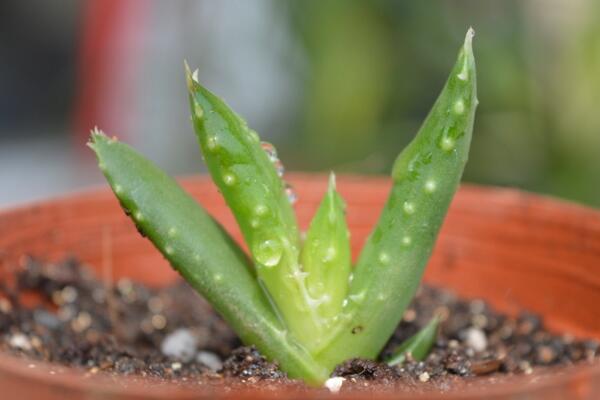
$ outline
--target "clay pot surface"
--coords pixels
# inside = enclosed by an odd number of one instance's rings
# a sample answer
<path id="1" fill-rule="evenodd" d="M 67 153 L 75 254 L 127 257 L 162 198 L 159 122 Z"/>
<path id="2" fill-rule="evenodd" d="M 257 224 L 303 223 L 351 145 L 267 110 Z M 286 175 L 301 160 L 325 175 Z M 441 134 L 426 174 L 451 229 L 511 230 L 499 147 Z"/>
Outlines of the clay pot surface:
<path id="1" fill-rule="evenodd" d="M 514 190 L 464 185 L 455 197 L 426 273 L 426 282 L 452 289 L 461 296 L 484 299 L 500 310 L 512 314 L 525 309 L 541 314 L 552 330 L 600 340 L 600 213 L 581 206 Z M 114 279 L 127 277 L 152 285 L 164 285 L 177 279 L 177 275 L 148 240 L 142 238 L 120 208 L 112 193 L 105 187 L 0 212 L 0 278 L 4 279 L 21 256 L 28 254 L 52 261 L 72 254 L 98 271 L 110 264 Z M 116 379 L 107 377 L 83 378 L 84 372 L 73 370 L 54 375 L 49 374 L 51 366 L 0 354 L 0 397 L 10 399 L 24 398 L 51 399 L 100 398 L 104 399 L 181 398 L 256 398 L 256 393 L 206 392 L 173 384 L 152 385 L 125 377 Z M 502 398 L 553 399 L 600 399 L 600 362 L 550 369 L 525 376 L 474 380 L 444 393 L 443 398 L 454 399 Z M 391 182 L 386 178 L 354 176 L 343 176 L 338 178 L 338 188 L 348 204 L 348 219 L 355 258 L 375 222 L 387 197 Z M 241 236 L 233 218 L 216 189 L 207 177 L 182 178 L 183 186 L 240 241 Z M 286 177 L 295 186 L 299 199 L 296 209 L 301 227 L 306 228 L 326 189 L 327 179 L 324 175 L 292 174 Z M 414 398 L 414 394 L 382 393 L 375 395 L 337 395 L 332 398 Z M 261 393 L 260 398 L 285 398 L 292 393 Z M 421 398 L 437 398 L 434 392 Z M 314 398 L 325 397 L 320 391 Z"/>

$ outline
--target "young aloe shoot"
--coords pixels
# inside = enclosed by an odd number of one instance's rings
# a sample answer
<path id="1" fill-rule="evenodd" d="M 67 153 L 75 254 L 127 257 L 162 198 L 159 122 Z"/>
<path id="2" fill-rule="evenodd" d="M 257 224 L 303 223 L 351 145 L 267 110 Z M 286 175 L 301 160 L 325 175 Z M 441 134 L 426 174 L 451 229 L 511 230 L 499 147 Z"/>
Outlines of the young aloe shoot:
<path id="1" fill-rule="evenodd" d="M 402 364 L 407 358 L 409 356 L 414 360 L 419 361 L 423 360 L 428 354 L 436 339 L 439 322 L 439 317 L 435 316 L 430 320 L 428 324 L 415 334 L 407 339 L 398 347 L 387 361 L 387 364 L 391 366 Z"/>
<path id="2" fill-rule="evenodd" d="M 260 138 L 225 102 L 202 86 L 186 65 L 186 76 L 193 126 L 210 173 L 237 221 L 250 252 L 249 259 L 222 227 L 171 178 L 130 147 L 94 130 L 89 145 L 96 153 L 100 167 L 121 204 L 143 235 L 147 236 L 177 271 L 220 312 L 244 342 L 255 346 L 291 376 L 315 385 L 324 382 L 337 364 L 353 357 L 376 358 L 397 325 L 417 288 L 449 205 L 457 188 L 467 159 L 477 101 L 475 67 L 471 44 L 474 32 L 469 29 L 455 65 L 441 93 L 415 138 L 399 155 L 392 169 L 393 187 L 379 220 L 354 266 L 351 260 L 348 228 L 345 221 L 344 202 L 336 190 L 335 176 L 331 173 L 328 189 L 302 241 L 290 198 L 290 190 L 283 178 L 283 169 L 274 148 Z M 435 338 L 437 319 L 403 345 L 395 362 L 409 353 L 424 358 Z"/>

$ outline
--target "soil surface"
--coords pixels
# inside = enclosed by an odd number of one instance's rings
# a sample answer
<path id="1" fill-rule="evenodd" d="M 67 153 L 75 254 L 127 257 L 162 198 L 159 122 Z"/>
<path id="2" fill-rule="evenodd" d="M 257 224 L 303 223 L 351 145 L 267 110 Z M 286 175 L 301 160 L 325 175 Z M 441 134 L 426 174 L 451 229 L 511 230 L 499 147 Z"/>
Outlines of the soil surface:
<path id="1" fill-rule="evenodd" d="M 176 380 L 188 384 L 241 386 L 255 384 L 266 390 L 287 386 L 303 390 L 303 384 L 289 379 L 275 364 L 268 362 L 255 348 L 242 346 L 236 336 L 206 302 L 183 282 L 161 289 L 150 288 L 128 280 L 108 284 L 74 259 L 57 264 L 45 264 L 30 258 L 24 258 L 11 283 L 0 283 L 0 350 L 36 361 L 49 361 L 57 366 L 51 373 L 61 373 L 65 366 L 83 368 L 88 376 L 103 374 L 110 376 L 126 375 L 142 379 L 154 379 L 160 382 Z M 554 365 L 591 361 L 600 353 L 598 341 L 576 340 L 571 336 L 554 334 L 546 330 L 541 319 L 534 314 L 524 313 L 515 318 L 495 312 L 484 301 L 461 299 L 442 289 L 423 286 L 406 312 L 394 335 L 382 353 L 383 357 L 427 323 L 434 313 L 443 317 L 437 341 L 426 361 L 419 362 L 409 359 L 399 366 L 391 367 L 379 362 L 356 359 L 345 362 L 335 370 L 334 375 L 344 377 L 342 390 L 372 390 L 374 386 L 395 387 L 410 390 L 425 387 L 446 390 L 458 381 L 472 380 L 477 376 L 501 377 L 512 374 L 531 374 L 534 370 Z"/>

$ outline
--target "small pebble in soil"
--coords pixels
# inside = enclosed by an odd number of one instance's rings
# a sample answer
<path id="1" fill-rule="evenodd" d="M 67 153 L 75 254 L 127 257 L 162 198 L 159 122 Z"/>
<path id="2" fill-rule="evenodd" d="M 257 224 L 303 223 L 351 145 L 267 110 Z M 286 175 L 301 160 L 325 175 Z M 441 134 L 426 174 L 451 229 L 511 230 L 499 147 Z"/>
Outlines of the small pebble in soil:
<path id="1" fill-rule="evenodd" d="M 220 357 L 216 354 L 212 352 L 208 351 L 199 351 L 196 357 L 196 361 L 206 366 L 215 372 L 223 368 L 223 363 Z"/>
<path id="2" fill-rule="evenodd" d="M 338 393 L 342 387 L 343 384 L 346 379 L 342 377 L 332 377 L 334 378 L 330 378 L 325 382 L 324 386 L 331 392 L 334 393 Z"/>
<path id="3" fill-rule="evenodd" d="M 482 352 L 486 349 L 487 345 L 487 341 L 485 333 L 481 329 L 477 328 L 468 328 L 465 333 L 465 341 L 466 345 L 473 349 L 474 351 L 478 352 Z"/>
<path id="4" fill-rule="evenodd" d="M 225 378 L 232 385 L 252 385 L 267 390 L 286 385 L 302 388 L 300 383 L 288 379 L 275 363 L 269 362 L 254 347 L 243 347 L 237 337 L 208 304 L 183 282 L 159 289 L 150 288 L 127 279 L 121 279 L 114 285 L 108 286 L 83 265 L 71 259 L 56 264 L 46 264 L 25 256 L 20 263 L 12 285 L 0 284 L 0 350 L 28 359 L 33 369 L 38 360 L 55 363 L 54 373 L 61 373 L 63 365 L 84 369 L 89 376 L 102 373 L 168 380 L 201 385 L 222 385 Z M 331 391 L 368 390 L 375 385 L 417 389 L 425 386 L 447 391 L 457 379 L 513 374 L 532 374 L 536 369 L 562 364 L 594 361 L 599 354 L 599 343 L 594 340 L 579 340 L 567 334 L 557 335 L 545 329 L 543 322 L 537 315 L 526 313 L 513 317 L 496 312 L 480 299 L 464 300 L 445 290 L 423 286 L 405 313 L 401 322 L 382 353 L 382 358 L 389 356 L 397 346 L 424 326 L 434 314 L 442 317 L 438 338 L 426 360 L 418 361 L 409 356 L 402 364 L 395 367 L 371 360 L 356 359 L 348 360 L 337 367 L 325 387 Z M 39 303 L 25 306 L 19 295 L 24 292 L 37 295 Z"/>
<path id="5" fill-rule="evenodd" d="M 190 361 L 195 357 L 196 353 L 197 340 L 193 333 L 188 329 L 177 329 L 165 337 L 161 344 L 161 351 L 165 356 L 179 359 L 186 362 Z"/>
<path id="6" fill-rule="evenodd" d="M 9 345 L 14 348 L 19 350 L 28 351 L 32 349 L 31 343 L 27 336 L 22 333 L 17 333 L 15 334 L 10 336 L 9 341 Z"/>

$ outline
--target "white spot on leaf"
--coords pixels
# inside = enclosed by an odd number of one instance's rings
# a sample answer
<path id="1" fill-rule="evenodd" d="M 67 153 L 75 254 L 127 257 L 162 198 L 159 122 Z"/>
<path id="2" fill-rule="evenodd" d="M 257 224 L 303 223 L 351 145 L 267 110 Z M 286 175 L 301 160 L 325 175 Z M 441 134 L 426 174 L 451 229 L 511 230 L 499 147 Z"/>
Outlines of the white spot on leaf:
<path id="1" fill-rule="evenodd" d="M 437 183 L 433 180 L 429 179 L 431 180 L 427 180 L 425 184 L 425 191 L 428 193 L 432 193 L 436 191 L 437 187 Z"/>

